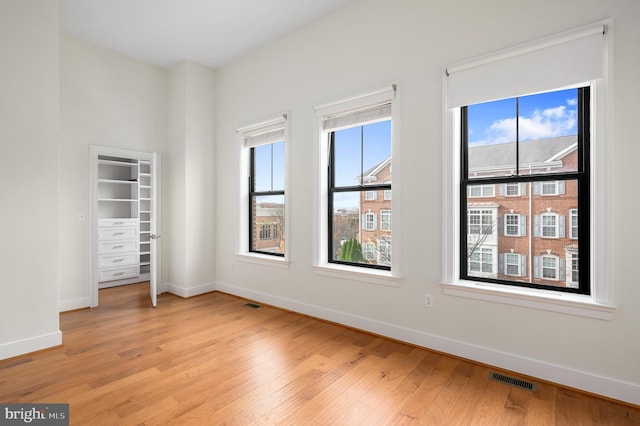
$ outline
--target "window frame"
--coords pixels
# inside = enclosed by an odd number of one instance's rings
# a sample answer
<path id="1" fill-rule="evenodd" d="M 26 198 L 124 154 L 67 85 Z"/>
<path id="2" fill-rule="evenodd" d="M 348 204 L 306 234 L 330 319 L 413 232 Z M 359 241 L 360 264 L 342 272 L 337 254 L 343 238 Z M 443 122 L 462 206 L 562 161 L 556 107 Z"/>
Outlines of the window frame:
<path id="1" fill-rule="evenodd" d="M 289 265 L 290 234 L 289 230 L 290 224 L 289 216 L 290 204 L 288 186 L 289 188 L 289 112 L 284 112 L 269 116 L 264 119 L 254 121 L 236 128 L 238 140 L 239 178 L 237 182 L 239 188 L 237 236 L 236 257 L 239 261 L 287 269 Z M 251 174 L 253 169 L 252 162 L 252 147 L 284 141 L 284 188 L 283 192 L 284 202 L 284 227 L 277 232 L 284 233 L 284 253 L 267 253 L 260 251 L 251 251 L 251 231 Z M 261 136 L 278 130 L 280 134 L 279 140 L 270 142 L 268 137 L 261 140 Z M 257 141 L 250 140 L 255 137 Z"/>
<path id="2" fill-rule="evenodd" d="M 390 269 L 376 269 L 329 262 L 329 224 L 327 218 L 330 210 L 328 192 L 328 177 L 330 132 L 323 128 L 323 122 L 329 117 L 343 113 L 360 109 L 382 102 L 389 102 L 391 106 L 392 158 L 402 158 L 399 107 L 400 93 L 397 84 L 391 83 L 371 89 L 356 91 L 348 95 L 314 105 L 316 117 L 314 126 L 317 137 L 317 143 L 314 152 L 315 175 L 314 184 L 314 196 L 317 208 L 313 212 L 314 234 L 314 260 L 313 271 L 318 275 L 361 282 L 369 284 L 397 287 L 402 279 L 402 252 L 402 233 L 398 231 L 398 224 L 392 223 L 392 248 L 393 256 Z M 393 191 L 397 195 L 391 200 L 391 208 L 397 214 L 401 214 L 401 205 L 399 201 L 402 188 L 402 174 L 393 177 Z"/>
<path id="3" fill-rule="evenodd" d="M 612 93 L 609 80 L 613 72 L 612 54 L 613 50 L 613 20 L 607 19 L 598 22 L 459 62 L 444 68 L 442 74 L 443 98 L 443 180 L 442 197 L 443 259 L 441 285 L 446 295 L 507 304 L 604 320 L 611 320 L 616 310 L 614 303 L 611 244 L 612 226 L 611 221 L 609 148 L 612 137 L 610 123 Z M 598 77 L 577 79 L 575 74 L 570 77 L 577 83 L 591 83 L 591 115 L 593 123 L 591 137 L 591 157 L 594 165 L 591 169 L 591 203 L 589 211 L 591 235 L 591 253 L 587 253 L 591 267 L 591 295 L 561 293 L 551 291 L 495 285 L 462 278 L 459 273 L 460 220 L 459 213 L 463 207 L 460 203 L 462 196 L 459 189 L 460 165 L 460 133 L 461 113 L 459 97 L 460 87 L 452 94 L 450 75 L 459 70 L 482 68 L 486 64 L 497 64 L 565 43 L 591 36 L 597 34 L 602 37 L 600 56 L 602 61 L 602 72 Z M 555 85 L 546 87 L 562 87 Z"/>

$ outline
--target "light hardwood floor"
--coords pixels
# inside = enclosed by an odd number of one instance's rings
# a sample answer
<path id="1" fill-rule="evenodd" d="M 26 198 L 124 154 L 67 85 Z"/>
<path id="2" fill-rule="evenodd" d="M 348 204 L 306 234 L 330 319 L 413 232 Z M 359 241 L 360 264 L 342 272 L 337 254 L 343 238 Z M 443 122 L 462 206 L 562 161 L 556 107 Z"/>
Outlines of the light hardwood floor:
<path id="1" fill-rule="evenodd" d="M 150 308 L 147 284 L 141 284 L 101 290 L 100 307 L 61 314 L 64 346 L 0 362 L 0 402 L 69 403 L 71 425 L 202 424 L 254 425 L 265 424 L 306 425 L 526 425 L 640 425 L 640 409 L 537 381 L 536 393 L 488 380 L 490 368 L 267 306 L 255 309 L 243 306 L 248 301 L 217 292 L 187 299 L 161 294 L 157 309 Z"/>

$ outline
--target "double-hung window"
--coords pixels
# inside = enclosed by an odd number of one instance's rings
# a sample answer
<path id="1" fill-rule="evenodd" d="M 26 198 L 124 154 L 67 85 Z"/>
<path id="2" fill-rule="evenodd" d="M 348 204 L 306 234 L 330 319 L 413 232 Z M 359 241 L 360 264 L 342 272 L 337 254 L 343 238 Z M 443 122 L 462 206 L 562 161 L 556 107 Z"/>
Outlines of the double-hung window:
<path id="1" fill-rule="evenodd" d="M 526 304 L 503 296 L 516 293 L 506 289 L 513 286 L 592 296 L 584 299 L 603 304 L 610 303 L 608 253 L 599 244 L 608 245 L 607 230 L 606 191 L 607 161 L 607 81 L 611 43 L 609 35 L 611 22 L 606 21 L 452 65 L 445 72 L 446 144 L 444 148 L 451 174 L 443 189 L 445 200 L 445 270 L 443 279 L 446 293 L 487 298 L 486 287 L 480 289 L 474 282 L 489 282 L 505 303 Z M 502 220 L 498 236 L 480 233 L 483 222 L 482 209 L 497 209 Z M 481 260 L 491 251 L 500 259 L 499 274 L 489 275 Z M 499 188 L 496 195 L 483 189 L 491 186 Z M 598 163 L 597 174 L 592 168 Z M 549 310 L 557 310 L 548 303 Z"/>
<path id="2" fill-rule="evenodd" d="M 328 155 L 320 160 L 321 180 L 324 186 L 321 191 L 324 224 L 320 224 L 323 253 L 319 257 L 318 266 L 338 270 L 350 267 L 353 272 L 386 276 L 382 271 L 391 271 L 394 263 L 392 257 L 393 236 L 391 219 L 392 205 L 392 108 L 395 96 L 395 86 L 388 86 L 374 91 L 353 96 L 342 101 L 316 107 L 320 125 L 320 151 Z"/>
<path id="3" fill-rule="evenodd" d="M 246 210 L 246 231 L 241 232 L 241 252 L 281 257 L 285 256 L 286 238 L 285 166 L 286 114 L 270 120 L 238 129 L 243 145 L 244 152 L 243 159 L 246 165 L 243 169 L 246 174 L 247 201 L 241 210 Z"/>

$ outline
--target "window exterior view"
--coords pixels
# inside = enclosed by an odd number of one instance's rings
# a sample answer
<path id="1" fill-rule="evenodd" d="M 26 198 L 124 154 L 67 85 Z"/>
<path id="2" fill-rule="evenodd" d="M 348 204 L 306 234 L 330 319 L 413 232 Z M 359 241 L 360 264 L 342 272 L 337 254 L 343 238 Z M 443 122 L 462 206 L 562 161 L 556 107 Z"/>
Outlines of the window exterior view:
<path id="1" fill-rule="evenodd" d="M 329 227 L 331 231 L 329 237 L 329 261 L 333 263 L 341 263 L 388 270 L 391 268 L 392 242 L 391 227 L 392 216 L 391 201 L 392 196 L 391 181 L 391 119 L 334 131 L 330 133 L 329 192 Z"/>
<path id="2" fill-rule="evenodd" d="M 285 241 L 284 164 L 284 141 L 280 141 L 261 145 L 250 148 L 250 188 L 249 192 L 250 200 L 249 229 L 250 251 L 258 253 L 280 256 L 284 256 L 285 250 Z"/>
<path id="3" fill-rule="evenodd" d="M 464 241 L 461 245 L 461 276 L 476 280 L 581 293 L 589 293 L 588 270 L 589 248 L 588 226 L 580 226 L 588 223 L 589 198 L 588 147 L 589 128 L 589 88 L 579 88 L 467 106 L 462 109 L 463 166 L 461 224 Z"/>

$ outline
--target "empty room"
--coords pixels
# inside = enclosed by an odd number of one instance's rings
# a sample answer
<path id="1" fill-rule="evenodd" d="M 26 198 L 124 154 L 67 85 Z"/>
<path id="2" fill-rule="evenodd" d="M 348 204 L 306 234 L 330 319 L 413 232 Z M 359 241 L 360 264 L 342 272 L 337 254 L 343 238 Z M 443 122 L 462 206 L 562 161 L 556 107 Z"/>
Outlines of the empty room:
<path id="1" fill-rule="evenodd" d="M 37 422 L 42 412 L 65 424 L 640 424 L 640 288 L 633 272 L 639 234 L 629 216 L 640 207 L 632 182 L 633 158 L 640 153 L 632 104 L 640 93 L 640 3 L 634 0 L 445 1 L 441 0 L 236 0 L 0 0 L 0 138 L 3 247 L 0 254 L 0 423 Z"/>

